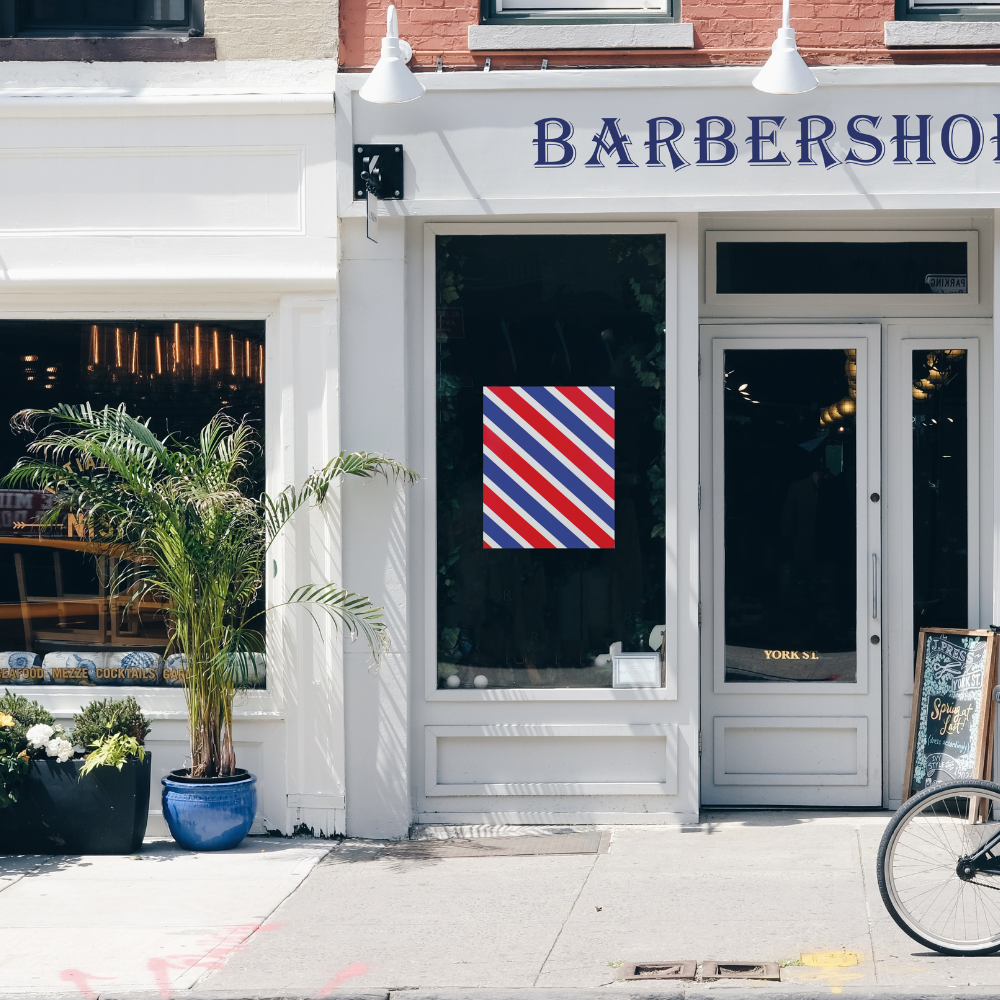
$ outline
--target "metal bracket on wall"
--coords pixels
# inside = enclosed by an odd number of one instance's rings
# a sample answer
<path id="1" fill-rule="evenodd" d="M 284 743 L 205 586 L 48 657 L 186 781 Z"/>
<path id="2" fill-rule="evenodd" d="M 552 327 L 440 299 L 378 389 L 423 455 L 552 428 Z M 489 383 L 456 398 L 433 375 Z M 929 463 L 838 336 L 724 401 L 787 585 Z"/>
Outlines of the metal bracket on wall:
<path id="1" fill-rule="evenodd" d="M 356 143 L 353 147 L 353 201 L 364 201 L 370 184 L 375 189 L 373 192 L 379 200 L 386 201 L 401 200 L 404 196 L 404 167 L 403 148 L 401 144 L 364 144 Z"/>

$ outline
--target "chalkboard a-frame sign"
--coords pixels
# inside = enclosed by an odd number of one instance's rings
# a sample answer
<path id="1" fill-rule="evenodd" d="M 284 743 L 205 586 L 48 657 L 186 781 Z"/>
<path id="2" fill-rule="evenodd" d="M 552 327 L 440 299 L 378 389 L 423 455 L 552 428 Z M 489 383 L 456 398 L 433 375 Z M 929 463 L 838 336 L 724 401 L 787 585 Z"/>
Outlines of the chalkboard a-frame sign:
<path id="1" fill-rule="evenodd" d="M 991 738 L 993 721 L 992 712 L 999 636 L 991 630 L 924 628 L 919 633 L 903 800 L 933 784 L 957 779 L 989 778 L 988 770 L 992 765 Z"/>

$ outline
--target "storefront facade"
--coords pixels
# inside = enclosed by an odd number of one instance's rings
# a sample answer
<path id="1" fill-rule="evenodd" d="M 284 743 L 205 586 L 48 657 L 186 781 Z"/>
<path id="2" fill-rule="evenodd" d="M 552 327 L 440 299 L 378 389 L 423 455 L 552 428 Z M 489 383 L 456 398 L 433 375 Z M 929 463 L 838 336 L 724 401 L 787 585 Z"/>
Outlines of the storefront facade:
<path id="1" fill-rule="evenodd" d="M 770 97 L 750 87 L 755 69 L 732 67 L 421 74 L 428 92 L 416 102 L 385 108 L 357 98 L 364 75 L 340 73 L 337 83 L 338 212 L 341 220 L 342 413 L 357 447 L 366 428 L 382 433 L 375 445 L 405 457 L 424 479 L 399 499 L 399 534 L 389 533 L 382 590 L 405 640 L 371 683 L 348 674 L 348 689 L 372 710 L 346 722 L 348 831 L 401 836 L 410 823 L 674 823 L 695 821 L 701 805 L 882 807 L 900 803 L 916 628 L 990 625 L 994 594 L 993 420 L 994 212 L 999 190 L 993 67 L 817 67 L 818 89 L 795 97 Z M 363 207 L 351 185 L 355 145 L 401 144 L 406 162 L 402 200 L 383 202 L 376 243 L 367 239 Z M 365 562 L 364 520 L 361 510 L 345 519 L 345 560 Z M 377 366 L 379 387 L 347 388 Z"/>
<path id="2" fill-rule="evenodd" d="M 190 433 L 220 408 L 252 419 L 264 437 L 266 482 L 274 489 L 301 479 L 339 450 L 337 409 L 328 402 L 336 379 L 337 281 L 332 61 L 269 62 L 238 59 L 199 63 L 7 63 L 1 94 L 4 286 L 0 293 L 7 422 L 17 409 L 63 403 L 124 404 L 162 430 Z M 95 554 L 83 514 L 41 533 L 33 524 L 45 495 L 5 487 L 0 514 L 3 650 L 0 686 L 44 704 L 67 729 L 79 707 L 96 698 L 136 696 L 152 724 L 153 781 L 149 833 L 166 835 L 159 807 L 159 778 L 189 758 L 187 715 L 176 664 L 164 660 L 168 629 L 162 608 L 128 603 L 128 588 L 115 595 L 110 580 L 117 568 Z M 238 762 L 259 776 L 260 803 L 255 831 L 292 831 L 301 824 L 331 832 L 344 826 L 343 741 L 329 735 L 342 731 L 342 689 L 333 679 L 340 662 L 334 638 L 295 620 L 278 622 L 269 638 L 270 670 L 236 705 Z M 319 516 L 313 525 L 303 521 L 277 551 L 267 587 L 271 601 L 321 572 L 336 580 L 341 570 L 326 520 Z M 4 431 L 4 473 L 14 463 L 27 438 Z M 297 697 L 314 684 L 323 697 Z"/>

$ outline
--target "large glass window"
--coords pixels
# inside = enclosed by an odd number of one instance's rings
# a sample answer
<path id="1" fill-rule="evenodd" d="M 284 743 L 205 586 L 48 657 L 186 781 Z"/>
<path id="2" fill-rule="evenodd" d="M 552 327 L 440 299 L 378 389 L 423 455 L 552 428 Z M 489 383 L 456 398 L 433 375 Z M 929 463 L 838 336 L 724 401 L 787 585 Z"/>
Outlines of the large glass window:
<path id="1" fill-rule="evenodd" d="M 857 363 L 855 350 L 803 349 L 760 350 L 726 350 L 724 381 L 725 596 L 725 680 L 731 682 L 855 682 L 857 674 L 856 629 L 857 559 L 856 477 L 857 473 Z"/>
<path id="2" fill-rule="evenodd" d="M 3 373 L 3 409 L 0 421 L 0 474 L 6 474 L 24 452 L 28 438 L 10 429 L 9 418 L 23 408 L 49 408 L 59 403 L 126 406 L 131 414 L 149 418 L 154 431 L 192 437 L 222 408 L 236 417 L 249 416 L 263 434 L 264 378 L 263 323 L 0 322 L 0 369 Z M 140 602 L 110 582 L 127 576 L 127 552 L 113 565 L 105 549 L 89 541 L 83 517 L 70 514 L 63 523 L 40 530 L 35 521 L 49 507 L 45 492 L 0 489 L 0 689 L 8 683 L 128 683 L 170 683 L 179 679 L 163 666 L 170 610 L 151 601 Z M 255 474 L 263 486 L 263 468 Z"/>
<path id="3" fill-rule="evenodd" d="M 968 394 L 967 354 L 965 350 L 929 350 L 912 351 L 913 559 L 914 641 L 920 627 L 967 628 L 968 624 Z"/>
<path id="4" fill-rule="evenodd" d="M 555 235 L 547 236 L 458 236 L 437 238 L 437 403 L 438 687 L 565 687 L 660 686 L 662 670 L 656 648 L 665 614 L 664 349 L 665 240 L 662 235 Z"/>

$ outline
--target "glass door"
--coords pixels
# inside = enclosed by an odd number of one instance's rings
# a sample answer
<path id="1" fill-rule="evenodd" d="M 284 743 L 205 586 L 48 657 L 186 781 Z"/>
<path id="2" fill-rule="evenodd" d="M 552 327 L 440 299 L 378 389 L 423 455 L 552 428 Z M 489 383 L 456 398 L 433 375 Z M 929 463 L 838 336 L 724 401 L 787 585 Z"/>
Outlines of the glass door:
<path id="1" fill-rule="evenodd" d="M 879 522 L 879 326 L 705 327 L 702 353 L 712 358 L 710 384 L 703 386 L 710 406 L 710 460 L 703 464 L 711 479 L 709 508 L 703 507 L 703 540 L 711 586 L 702 589 L 713 598 L 703 629 L 703 802 L 856 805 L 881 803 L 880 731 L 881 561 Z"/>
<path id="2" fill-rule="evenodd" d="M 893 807 L 900 805 L 912 696 L 916 640 L 920 627 L 978 628 L 990 625 L 989 559 L 982 560 L 980 511 L 989 511 L 988 477 L 980 477 L 981 456 L 990 452 L 980 433 L 980 413 L 990 414 L 988 378 L 980 385 L 980 371 L 992 371 L 990 323 L 981 324 L 952 322 L 944 325 L 907 322 L 887 323 L 885 544 L 887 564 L 895 570 L 886 577 L 887 620 L 885 629 L 887 768 L 885 805 Z M 988 434 L 988 416 L 982 428 Z"/>

